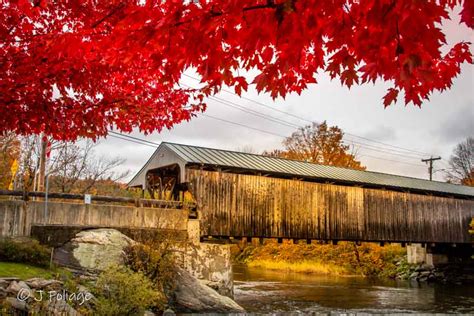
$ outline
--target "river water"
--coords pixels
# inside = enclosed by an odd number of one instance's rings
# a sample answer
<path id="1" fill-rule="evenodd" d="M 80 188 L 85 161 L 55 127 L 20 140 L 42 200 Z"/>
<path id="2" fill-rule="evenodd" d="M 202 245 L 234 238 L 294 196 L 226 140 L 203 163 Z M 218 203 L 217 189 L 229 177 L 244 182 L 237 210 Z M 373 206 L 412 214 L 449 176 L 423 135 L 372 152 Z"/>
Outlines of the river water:
<path id="1" fill-rule="evenodd" d="M 427 284 L 420 284 L 416 282 L 388 280 L 371 280 L 359 277 L 340 277 L 266 270 L 258 268 L 249 268 L 242 265 L 234 265 L 234 282 L 235 300 L 249 312 L 260 313 L 298 312 L 303 313 L 355 312 L 364 313 L 474 313 L 474 286 L 459 285 Z"/>

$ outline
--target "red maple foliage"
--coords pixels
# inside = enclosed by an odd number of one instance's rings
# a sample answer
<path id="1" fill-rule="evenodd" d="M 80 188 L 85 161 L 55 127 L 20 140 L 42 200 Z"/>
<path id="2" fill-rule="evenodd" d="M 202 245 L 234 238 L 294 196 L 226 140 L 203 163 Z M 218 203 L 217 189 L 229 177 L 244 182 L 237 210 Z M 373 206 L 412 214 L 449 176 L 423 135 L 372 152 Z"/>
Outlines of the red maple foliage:
<path id="1" fill-rule="evenodd" d="M 400 91 L 405 93 L 405 103 L 412 102 L 418 106 L 435 90 L 441 91 L 450 87 L 463 62 L 473 63 L 468 43 L 462 42 L 448 48 L 440 25 L 456 5 L 462 5 L 461 21 L 473 29 L 473 0 L 449 0 L 426 1 L 412 0 L 219 0 L 185 1 L 181 0 L 143 1 L 74 1 L 19 0 L 0 2 L 0 65 L 1 71 L 0 94 L 0 132 L 13 131 L 23 134 L 44 132 L 58 139 L 93 138 L 107 134 L 107 129 L 112 127 L 128 132 L 137 127 L 146 134 L 191 118 L 196 113 L 205 109 L 204 98 L 218 92 L 224 84 L 233 87 L 239 94 L 253 83 L 258 90 L 270 93 L 272 97 L 284 96 L 291 91 L 299 93 L 311 83 L 316 83 L 315 75 L 319 71 L 325 71 L 348 87 L 370 81 L 382 80 L 394 83 L 383 100 L 386 107 L 395 101 Z M 202 78 L 202 89 L 189 89 L 179 85 L 180 78 L 187 69 L 195 69 Z M 257 72 L 252 82 L 238 73 L 240 69 Z"/>

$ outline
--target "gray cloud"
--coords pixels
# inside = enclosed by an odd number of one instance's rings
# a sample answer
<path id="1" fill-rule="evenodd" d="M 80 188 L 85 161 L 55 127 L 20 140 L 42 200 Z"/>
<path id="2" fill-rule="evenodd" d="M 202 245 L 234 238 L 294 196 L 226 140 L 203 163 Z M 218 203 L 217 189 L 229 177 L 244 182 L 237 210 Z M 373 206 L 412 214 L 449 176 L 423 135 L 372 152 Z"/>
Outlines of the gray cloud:
<path id="1" fill-rule="evenodd" d="M 439 134 L 438 135 L 439 139 L 444 142 L 449 143 L 455 142 L 459 142 L 469 136 L 474 136 L 474 103 L 466 103 L 464 106 L 456 110 L 454 113 L 450 114 L 448 118 L 444 120 L 440 128 L 432 132 Z"/>
<path id="2" fill-rule="evenodd" d="M 378 125 L 376 128 L 372 129 L 367 132 L 363 134 L 363 137 L 371 139 L 377 139 L 378 141 L 387 142 L 389 143 L 395 140 L 396 140 L 396 130 L 392 127 L 387 126 L 383 125 Z"/>

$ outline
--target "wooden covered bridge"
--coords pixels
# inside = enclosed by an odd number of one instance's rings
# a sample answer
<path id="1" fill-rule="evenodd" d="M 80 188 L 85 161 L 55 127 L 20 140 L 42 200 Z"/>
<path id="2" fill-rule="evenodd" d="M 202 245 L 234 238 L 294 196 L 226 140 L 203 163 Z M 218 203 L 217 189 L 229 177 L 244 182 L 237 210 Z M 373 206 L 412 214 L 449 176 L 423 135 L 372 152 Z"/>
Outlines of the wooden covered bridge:
<path id="1" fill-rule="evenodd" d="M 473 243 L 468 231 L 470 222 L 474 215 L 474 188 L 470 187 L 374 172 L 354 170 L 246 153 L 163 142 L 128 186 L 146 189 L 153 198 L 163 198 L 164 194 L 171 192 L 175 199 L 183 196 L 182 192 L 189 191 L 198 206 L 198 215 L 201 222 L 201 237 L 236 237 L 285 238 L 311 240 L 401 242 L 468 244 Z"/>

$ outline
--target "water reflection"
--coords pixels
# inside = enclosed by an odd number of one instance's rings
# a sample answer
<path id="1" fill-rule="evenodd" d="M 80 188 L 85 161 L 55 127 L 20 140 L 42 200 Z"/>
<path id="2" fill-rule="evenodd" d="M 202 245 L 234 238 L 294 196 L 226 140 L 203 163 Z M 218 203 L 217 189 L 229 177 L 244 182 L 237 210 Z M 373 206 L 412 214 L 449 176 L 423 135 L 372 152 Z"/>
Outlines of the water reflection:
<path id="1" fill-rule="evenodd" d="M 347 311 L 354 312 L 394 313 L 403 312 L 474 313 L 474 286 L 446 285 L 430 285 L 413 282 L 389 280 L 371 280 L 359 277 L 338 277 L 265 270 L 238 265 L 234 266 L 235 294 L 235 300 L 250 312 L 286 312 L 290 311 L 307 313 L 312 312 L 328 312 L 332 311 L 343 312 Z"/>

